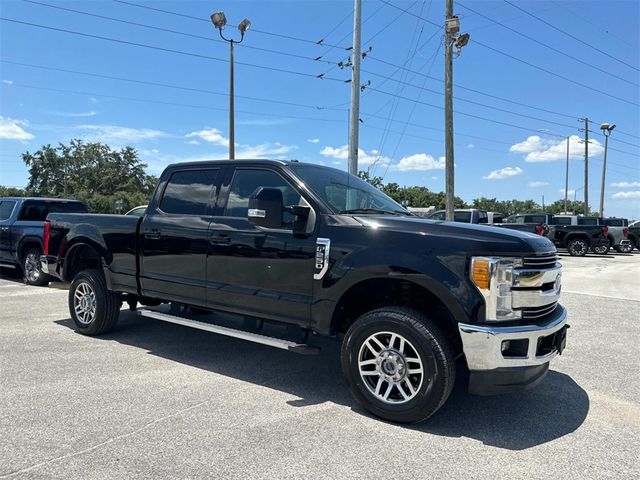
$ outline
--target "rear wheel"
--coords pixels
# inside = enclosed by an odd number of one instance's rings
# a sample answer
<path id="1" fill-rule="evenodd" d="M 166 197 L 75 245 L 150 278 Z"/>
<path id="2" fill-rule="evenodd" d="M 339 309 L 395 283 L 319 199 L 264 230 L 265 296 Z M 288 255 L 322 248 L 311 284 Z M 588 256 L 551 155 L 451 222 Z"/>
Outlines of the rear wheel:
<path id="1" fill-rule="evenodd" d="M 76 275 L 70 287 L 68 300 L 70 313 L 78 332 L 87 335 L 96 335 L 108 332 L 116 325 L 119 316 L 121 304 L 120 296 L 107 289 L 103 273 L 98 270 L 83 270 Z"/>
<path id="2" fill-rule="evenodd" d="M 621 253 L 631 253 L 634 247 L 633 248 L 633 244 L 629 243 L 625 244 L 620 246 L 618 251 Z"/>
<path id="3" fill-rule="evenodd" d="M 451 345 L 443 332 L 431 321 L 421 313 L 410 309 L 394 307 L 385 307 L 364 314 L 351 326 L 344 339 L 342 347 L 342 368 L 353 395 L 367 410 L 379 417 L 396 422 L 407 423 L 425 420 L 435 413 L 449 397 L 455 378 L 455 362 Z"/>
<path id="4" fill-rule="evenodd" d="M 24 276 L 24 280 L 27 285 L 40 286 L 48 284 L 50 280 L 49 276 L 42 272 L 41 268 L 40 259 L 41 252 L 40 249 L 34 247 L 27 250 L 24 255 L 22 262 L 22 267 Z"/>
<path id="5" fill-rule="evenodd" d="M 571 239 L 567 245 L 567 250 L 571 256 L 585 256 L 588 251 L 588 242 L 584 239 Z"/>
<path id="6" fill-rule="evenodd" d="M 605 255 L 609 253 L 610 246 L 609 243 L 608 243 L 601 245 L 592 247 L 592 252 L 599 255 Z"/>

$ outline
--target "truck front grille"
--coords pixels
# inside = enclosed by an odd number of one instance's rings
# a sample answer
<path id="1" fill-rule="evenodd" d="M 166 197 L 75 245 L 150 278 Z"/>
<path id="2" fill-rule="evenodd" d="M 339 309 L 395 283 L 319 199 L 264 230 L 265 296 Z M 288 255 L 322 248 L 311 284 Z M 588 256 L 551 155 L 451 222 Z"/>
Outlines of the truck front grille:
<path id="1" fill-rule="evenodd" d="M 553 267 L 557 263 L 558 257 L 556 253 L 535 257 L 525 257 L 523 260 L 523 268 L 537 268 L 542 269 L 549 268 Z"/>
<path id="2" fill-rule="evenodd" d="M 557 302 L 554 302 L 551 304 L 540 307 L 528 307 L 521 309 L 522 313 L 522 319 L 537 319 L 545 316 L 551 313 L 555 310 L 557 306 Z"/>

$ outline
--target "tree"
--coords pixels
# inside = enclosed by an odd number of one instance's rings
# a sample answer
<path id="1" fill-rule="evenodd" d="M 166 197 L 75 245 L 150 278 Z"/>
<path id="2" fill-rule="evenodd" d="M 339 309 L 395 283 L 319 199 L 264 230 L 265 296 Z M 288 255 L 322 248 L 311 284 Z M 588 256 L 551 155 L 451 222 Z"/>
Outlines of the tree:
<path id="1" fill-rule="evenodd" d="M 14 187 L 10 187 L 0 186 L 0 197 L 22 197 L 26 196 L 26 193 L 24 189 Z"/>
<path id="2" fill-rule="evenodd" d="M 29 169 L 29 180 L 26 190 L 29 195 L 60 197 L 71 197 L 85 201 L 91 211 L 103 213 L 113 213 L 116 200 L 121 200 L 125 211 L 137 205 L 146 204 L 157 183 L 157 177 L 145 174 L 147 165 L 140 161 L 136 150 L 130 146 L 114 151 L 107 145 L 100 143 L 86 143 L 78 139 L 70 141 L 69 146 L 61 143 L 56 147 L 45 145 L 35 153 L 26 152 L 22 155 L 22 159 Z"/>
<path id="3" fill-rule="evenodd" d="M 359 171 L 357 176 L 366 181 L 372 185 L 377 188 L 381 188 L 383 185 L 382 181 L 383 181 L 382 177 L 370 177 L 370 173 L 367 171 Z"/>

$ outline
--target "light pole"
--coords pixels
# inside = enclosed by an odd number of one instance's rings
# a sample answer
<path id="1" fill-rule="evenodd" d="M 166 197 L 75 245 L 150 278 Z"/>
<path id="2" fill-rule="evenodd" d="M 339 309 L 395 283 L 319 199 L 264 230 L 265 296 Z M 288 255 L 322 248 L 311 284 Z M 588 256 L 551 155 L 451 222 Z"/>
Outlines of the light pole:
<path id="1" fill-rule="evenodd" d="M 246 18 L 242 20 L 238 26 L 241 36 L 240 40 L 235 40 L 227 38 L 222 33 L 227 21 L 223 12 L 216 12 L 211 15 L 212 22 L 219 32 L 221 38 L 230 44 L 230 62 L 229 97 L 229 159 L 235 159 L 234 122 L 234 44 L 238 44 L 242 42 L 246 31 L 250 28 L 251 22 Z"/>
<path id="2" fill-rule="evenodd" d="M 602 179 L 600 197 L 600 207 L 599 209 L 600 217 L 604 217 L 604 199 L 605 183 L 606 169 L 607 155 L 608 139 L 614 129 L 615 129 L 616 125 L 614 124 L 603 123 L 600 127 L 605 137 L 604 157 L 603 162 Z"/>

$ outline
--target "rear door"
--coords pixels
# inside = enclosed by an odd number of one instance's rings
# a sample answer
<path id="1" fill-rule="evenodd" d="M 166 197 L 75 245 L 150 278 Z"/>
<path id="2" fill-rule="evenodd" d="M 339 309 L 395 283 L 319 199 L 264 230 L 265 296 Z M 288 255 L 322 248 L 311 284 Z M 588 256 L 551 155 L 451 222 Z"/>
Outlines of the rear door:
<path id="1" fill-rule="evenodd" d="M 270 168 L 254 166 L 230 169 L 226 176 L 223 197 L 226 201 L 211 222 L 209 254 L 207 260 L 207 298 L 210 308 L 218 308 L 305 325 L 309 323 L 316 247 L 315 231 L 308 235 L 294 235 L 292 231 L 294 215 L 284 212 L 282 228 L 272 229 L 254 226 L 247 218 L 249 198 L 259 187 L 269 187 L 281 189 L 285 206 L 296 205 L 309 205 L 298 190 L 279 172 Z"/>
<path id="2" fill-rule="evenodd" d="M 212 210 L 217 194 L 220 168 L 190 168 L 173 170 L 158 188 L 163 189 L 162 196 L 150 204 L 140 227 L 140 277 L 142 292 L 146 296 L 203 306 L 206 301 L 205 287 L 206 279 L 206 260 L 208 245 L 208 232 Z"/>
<path id="3" fill-rule="evenodd" d="M 13 261 L 11 255 L 11 232 L 12 214 L 17 202 L 13 200 L 0 200 L 0 262 L 12 263 Z"/>

